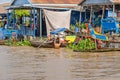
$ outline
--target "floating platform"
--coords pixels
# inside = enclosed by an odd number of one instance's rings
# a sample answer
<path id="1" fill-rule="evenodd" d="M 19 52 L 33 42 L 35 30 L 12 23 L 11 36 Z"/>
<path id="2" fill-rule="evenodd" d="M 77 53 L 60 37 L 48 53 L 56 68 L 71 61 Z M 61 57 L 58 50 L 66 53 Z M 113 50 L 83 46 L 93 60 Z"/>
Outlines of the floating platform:
<path id="1" fill-rule="evenodd" d="M 107 52 L 116 51 L 120 51 L 120 48 L 105 48 L 101 49 L 91 50 L 72 50 L 75 52 Z"/>

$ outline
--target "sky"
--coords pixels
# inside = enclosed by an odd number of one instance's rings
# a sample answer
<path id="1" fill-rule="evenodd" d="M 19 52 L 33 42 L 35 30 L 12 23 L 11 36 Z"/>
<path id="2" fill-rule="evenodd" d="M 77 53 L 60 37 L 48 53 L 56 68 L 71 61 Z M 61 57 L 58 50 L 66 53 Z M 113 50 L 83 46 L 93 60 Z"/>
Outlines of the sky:
<path id="1" fill-rule="evenodd" d="M 0 3 L 9 2 L 12 0 L 0 0 Z"/>

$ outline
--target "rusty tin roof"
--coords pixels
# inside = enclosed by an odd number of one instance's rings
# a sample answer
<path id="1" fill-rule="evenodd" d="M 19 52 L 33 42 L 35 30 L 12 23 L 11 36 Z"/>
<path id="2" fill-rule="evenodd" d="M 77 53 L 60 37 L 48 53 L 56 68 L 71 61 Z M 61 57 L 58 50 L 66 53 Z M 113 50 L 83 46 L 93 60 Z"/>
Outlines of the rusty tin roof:
<path id="1" fill-rule="evenodd" d="M 0 13 L 6 13 L 8 11 L 4 9 L 4 6 L 7 6 L 11 4 L 9 3 L 3 3 L 1 4 L 0 5 Z"/>
<path id="2" fill-rule="evenodd" d="M 29 1 L 33 4 L 78 4 L 84 0 L 31 0 Z"/>
<path id="3" fill-rule="evenodd" d="M 109 0 L 112 2 L 116 4 L 120 4 L 120 0 Z"/>

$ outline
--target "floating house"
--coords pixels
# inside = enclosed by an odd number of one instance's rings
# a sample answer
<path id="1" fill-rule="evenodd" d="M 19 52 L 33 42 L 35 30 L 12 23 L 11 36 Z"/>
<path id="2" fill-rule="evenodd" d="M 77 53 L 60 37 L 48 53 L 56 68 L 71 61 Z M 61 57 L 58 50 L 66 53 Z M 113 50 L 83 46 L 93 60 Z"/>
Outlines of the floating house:
<path id="1" fill-rule="evenodd" d="M 46 22 L 44 18 L 45 18 L 43 9 L 45 9 L 55 11 L 62 11 L 75 10 L 78 8 L 78 4 L 82 2 L 84 0 L 14 0 L 12 1 L 10 6 L 8 6 L 4 7 L 8 10 L 7 20 L 8 18 L 7 25 L 10 26 L 11 26 L 11 23 L 13 24 L 12 26 L 15 27 L 17 22 L 16 19 L 17 18 L 12 18 L 14 19 L 10 20 L 11 18 L 10 16 L 12 11 L 15 10 L 19 9 L 20 10 L 29 10 L 30 15 L 29 18 L 30 24 L 29 28 L 30 27 L 29 31 L 25 31 L 29 29 L 25 29 L 25 24 L 24 26 L 25 20 L 28 20 L 28 18 L 23 17 L 21 20 L 21 33 L 24 34 L 33 35 L 35 37 L 37 35 L 41 37 L 42 37 L 43 34 L 46 34 L 47 30 L 46 32 L 46 24 L 45 24 Z M 14 15 L 16 14 L 14 13 L 13 13 Z"/>
<path id="2" fill-rule="evenodd" d="M 119 4 L 120 4 L 120 0 L 84 0 L 84 1 L 79 4 L 79 5 L 85 7 L 82 9 L 89 10 L 90 13 L 91 11 L 90 18 L 91 21 L 92 17 L 91 19 L 92 15 L 92 12 L 97 12 L 101 13 L 102 17 L 108 17 L 109 16 L 108 13 L 106 15 L 104 11 L 107 10 L 108 10 L 109 7 L 109 11 L 111 9 L 113 13 L 115 12 L 115 9 L 119 9 L 120 11 L 120 9 L 116 7 L 120 7 Z M 112 16 L 116 16 L 114 14 Z M 101 12 L 98 11 L 102 10 L 101 11 Z"/>
<path id="3" fill-rule="evenodd" d="M 95 25 L 96 25 L 95 19 L 99 17 L 99 15 L 101 15 L 101 19 L 104 19 L 110 17 L 115 18 L 113 19 L 99 20 L 97 23 L 99 22 L 101 27 L 101 30 L 100 30 L 104 35 L 104 32 L 108 31 L 112 31 L 114 30 L 117 34 L 119 31 L 118 26 L 116 25 L 120 25 L 120 7 L 119 3 L 120 5 L 120 0 L 84 0 L 83 2 L 79 4 L 79 5 L 83 7 L 84 10 L 85 8 L 86 14 L 89 13 L 89 18 L 88 16 L 84 18 L 87 19 L 87 17 L 90 21 L 89 22 Z M 114 22 L 108 22 L 108 20 L 112 20 Z M 104 20 L 105 22 L 105 23 L 103 22 Z M 102 25 L 105 24 L 104 26 Z"/>

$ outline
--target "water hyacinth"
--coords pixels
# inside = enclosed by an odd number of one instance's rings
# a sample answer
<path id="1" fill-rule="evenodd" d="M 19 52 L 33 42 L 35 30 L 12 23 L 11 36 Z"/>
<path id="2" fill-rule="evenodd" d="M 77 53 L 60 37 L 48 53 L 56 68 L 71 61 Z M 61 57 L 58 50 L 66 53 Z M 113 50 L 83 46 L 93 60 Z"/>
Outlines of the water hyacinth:
<path id="1" fill-rule="evenodd" d="M 10 46 L 30 46 L 30 42 L 28 40 L 18 41 L 13 42 L 13 41 L 9 39 L 9 41 L 8 39 L 5 43 L 5 45 Z"/>
<path id="2" fill-rule="evenodd" d="M 91 50 L 95 49 L 95 45 L 94 41 L 93 41 L 90 39 L 86 39 L 84 40 L 80 40 L 79 43 L 71 43 L 67 45 L 67 49 L 68 48 L 75 50 L 79 50 L 77 51 L 81 50 L 83 51 L 84 50 Z"/>

